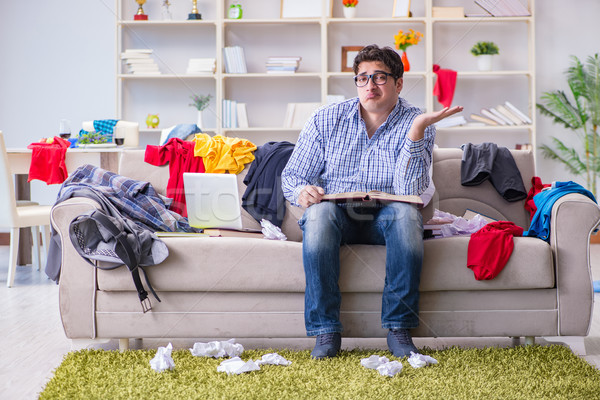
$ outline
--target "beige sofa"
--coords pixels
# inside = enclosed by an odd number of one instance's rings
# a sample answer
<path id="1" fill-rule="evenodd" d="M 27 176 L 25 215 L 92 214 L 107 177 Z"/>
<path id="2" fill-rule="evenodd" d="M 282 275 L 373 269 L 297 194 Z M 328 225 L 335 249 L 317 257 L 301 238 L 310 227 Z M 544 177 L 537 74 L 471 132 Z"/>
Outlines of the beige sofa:
<path id="1" fill-rule="evenodd" d="M 296 222 L 303 210 L 289 205 L 283 227 L 289 241 L 240 238 L 163 238 L 171 253 L 162 264 L 146 268 L 162 302 L 154 301 L 152 312 L 142 313 L 130 274 L 125 267 L 110 271 L 95 270 L 76 253 L 68 237 L 68 225 L 78 215 L 98 206 L 89 199 L 75 198 L 54 206 L 51 220 L 61 236 L 63 265 L 60 281 L 60 311 L 66 336 L 73 339 L 120 338 L 122 347 L 127 347 L 127 338 L 305 338 L 303 311 L 305 286 L 301 250 L 301 233 Z M 414 336 L 437 337 L 525 337 L 527 343 L 540 336 L 585 336 L 589 330 L 593 299 L 589 260 L 589 238 L 600 219 L 600 208 L 585 196 L 571 194 L 561 198 L 553 207 L 550 244 L 536 238 L 516 237 L 512 257 L 498 277 L 488 281 L 477 281 L 466 266 L 469 237 L 455 237 L 425 241 L 425 255 L 421 282 L 420 325 L 414 332 Z M 386 336 L 380 324 L 381 293 L 384 285 L 384 246 L 352 245 L 341 249 L 342 269 L 340 281 L 343 296 L 341 316 L 345 337 L 376 338 Z M 508 203 L 500 197 L 489 182 L 473 187 L 460 186 L 460 164 L 462 152 L 458 149 L 435 149 L 433 176 L 437 191 L 425 212 L 430 216 L 433 207 L 457 215 L 471 209 L 497 219 L 508 220 L 526 228 L 529 220 L 523 201 Z M 143 150 L 123 151 L 120 166 L 120 174 L 150 182 L 163 194 L 168 178 L 168 167 L 156 167 L 143 163 Z M 532 152 L 514 151 L 514 156 L 528 191 L 535 170 Z M 245 226 L 259 227 L 257 223 L 244 211 Z M 244 189 L 242 180 L 245 170 L 239 177 L 241 194 Z"/>

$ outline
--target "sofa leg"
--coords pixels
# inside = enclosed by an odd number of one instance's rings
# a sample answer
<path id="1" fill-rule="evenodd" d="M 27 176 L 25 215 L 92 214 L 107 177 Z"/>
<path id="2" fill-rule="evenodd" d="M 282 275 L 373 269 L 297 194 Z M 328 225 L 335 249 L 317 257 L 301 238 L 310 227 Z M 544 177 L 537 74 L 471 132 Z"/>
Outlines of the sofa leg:
<path id="1" fill-rule="evenodd" d="M 120 339 L 119 340 L 119 350 L 122 352 L 129 350 L 129 339 L 127 338 L 122 338 Z"/>
<path id="2" fill-rule="evenodd" d="M 535 337 L 533 336 L 525 336 L 525 344 L 526 346 L 530 346 L 535 344 Z"/>
<path id="3" fill-rule="evenodd" d="M 512 342 L 512 347 L 515 347 L 520 346 L 521 342 L 521 338 L 518 336 L 513 336 L 512 338 L 511 336 Z"/>

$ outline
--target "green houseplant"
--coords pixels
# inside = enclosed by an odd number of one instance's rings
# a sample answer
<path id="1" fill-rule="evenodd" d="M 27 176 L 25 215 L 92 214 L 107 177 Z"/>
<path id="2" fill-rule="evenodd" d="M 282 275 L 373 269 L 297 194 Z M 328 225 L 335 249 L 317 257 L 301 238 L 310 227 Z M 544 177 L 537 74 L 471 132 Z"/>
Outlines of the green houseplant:
<path id="1" fill-rule="evenodd" d="M 196 125 L 201 129 L 203 128 L 202 111 L 208 107 L 212 98 L 211 93 L 206 95 L 194 95 L 190 96 L 193 102 L 188 105 L 194 107 L 198 110 L 197 117 L 197 121 Z"/>
<path id="2" fill-rule="evenodd" d="M 581 145 L 571 147 L 566 143 L 555 137 L 551 137 L 556 150 L 548 145 L 539 146 L 544 157 L 559 161 L 565 165 L 569 171 L 575 175 L 585 175 L 588 189 L 596 196 L 596 183 L 600 169 L 600 141 L 598 129 L 600 122 L 600 58 L 597 52 L 594 56 L 589 56 L 584 64 L 577 57 L 572 56 L 572 64 L 565 73 L 572 99 L 564 91 L 560 90 L 543 93 L 537 107 L 542 115 L 551 117 L 554 123 L 561 125 L 570 130 L 578 137 Z"/>
<path id="3" fill-rule="evenodd" d="M 470 50 L 470 53 L 477 57 L 478 67 L 479 71 L 488 71 L 492 70 L 492 56 L 499 54 L 499 49 L 497 45 L 493 42 L 478 41 Z"/>

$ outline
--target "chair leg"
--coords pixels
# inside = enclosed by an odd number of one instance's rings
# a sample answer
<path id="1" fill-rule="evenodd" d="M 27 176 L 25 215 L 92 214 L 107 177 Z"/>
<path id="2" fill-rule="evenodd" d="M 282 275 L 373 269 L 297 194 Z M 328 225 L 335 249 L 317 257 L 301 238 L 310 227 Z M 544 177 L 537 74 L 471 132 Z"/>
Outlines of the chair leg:
<path id="1" fill-rule="evenodd" d="M 14 284 L 14 282 L 16 271 L 16 267 L 18 251 L 19 243 L 19 228 L 11 228 L 10 233 L 10 242 L 9 265 L 7 283 L 7 287 L 11 288 Z"/>
<path id="2" fill-rule="evenodd" d="M 42 238 L 42 244 L 43 262 L 44 267 L 47 263 L 47 259 L 50 241 L 50 227 L 46 225 L 42 225 L 44 226 L 41 226 Z"/>
<path id="3" fill-rule="evenodd" d="M 38 226 L 33 226 L 31 227 L 32 237 L 32 258 L 34 265 L 35 266 L 36 266 L 38 271 L 40 271 L 41 265 L 40 254 L 40 241 L 39 230 Z"/>

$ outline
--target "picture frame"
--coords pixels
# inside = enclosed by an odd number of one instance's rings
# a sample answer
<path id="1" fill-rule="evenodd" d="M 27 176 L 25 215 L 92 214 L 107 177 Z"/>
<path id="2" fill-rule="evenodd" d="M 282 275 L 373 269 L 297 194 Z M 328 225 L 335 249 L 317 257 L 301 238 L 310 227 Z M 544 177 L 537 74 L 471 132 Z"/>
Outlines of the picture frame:
<path id="1" fill-rule="evenodd" d="M 342 49 L 341 64 L 341 72 L 353 72 L 353 65 L 354 59 L 358 52 L 365 46 L 342 46 L 341 51 Z"/>
<path id="2" fill-rule="evenodd" d="M 332 16 L 333 0 L 281 0 L 280 14 L 280 18 L 318 18 L 322 16 L 322 10 L 323 2 L 326 2 L 327 18 Z"/>
<path id="3" fill-rule="evenodd" d="M 410 0 L 394 0 L 394 3 L 392 17 L 410 17 Z"/>

